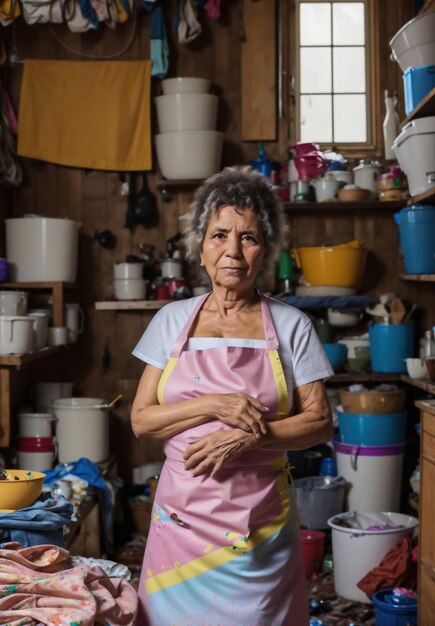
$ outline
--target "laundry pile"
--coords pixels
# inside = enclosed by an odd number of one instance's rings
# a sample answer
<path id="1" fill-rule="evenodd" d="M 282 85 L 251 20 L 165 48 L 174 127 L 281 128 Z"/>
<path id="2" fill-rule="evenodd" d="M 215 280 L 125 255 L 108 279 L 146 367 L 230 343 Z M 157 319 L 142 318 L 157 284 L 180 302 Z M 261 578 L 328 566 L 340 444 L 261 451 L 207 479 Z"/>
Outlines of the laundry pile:
<path id="1" fill-rule="evenodd" d="M 0 607 L 1 623 L 10 626 L 21 624 L 32 626 L 43 624 L 47 626 L 58 626 L 62 624 L 80 624 L 80 626 L 92 626 L 96 623 L 112 626 L 133 626 L 137 608 L 137 593 L 129 583 L 121 579 L 108 577 L 101 567 L 90 567 L 83 562 L 70 567 L 69 554 L 66 550 L 52 545 L 40 545 L 23 549 L 18 542 L 0 544 Z"/>

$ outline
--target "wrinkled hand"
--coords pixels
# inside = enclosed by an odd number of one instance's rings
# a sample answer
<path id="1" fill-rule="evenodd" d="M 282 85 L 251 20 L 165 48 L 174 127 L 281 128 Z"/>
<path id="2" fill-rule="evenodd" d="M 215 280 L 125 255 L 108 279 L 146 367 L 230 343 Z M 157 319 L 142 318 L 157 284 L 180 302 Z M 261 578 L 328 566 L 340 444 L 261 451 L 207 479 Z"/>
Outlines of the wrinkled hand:
<path id="1" fill-rule="evenodd" d="M 245 393 L 229 393 L 225 394 L 217 394 L 213 397 L 214 403 L 213 408 L 213 412 L 220 421 L 228 425 L 242 430 L 249 433 L 253 433 L 258 439 L 267 432 L 263 413 L 269 410 L 265 405 L 255 398 Z"/>
<path id="2" fill-rule="evenodd" d="M 251 433 L 247 433 L 239 429 L 228 430 L 220 429 L 197 439 L 187 447 L 184 454 L 185 464 L 184 466 L 186 470 L 191 470 L 194 477 L 211 471 L 211 478 L 215 475 L 227 461 L 235 459 L 244 452 L 259 445 L 255 436 Z"/>

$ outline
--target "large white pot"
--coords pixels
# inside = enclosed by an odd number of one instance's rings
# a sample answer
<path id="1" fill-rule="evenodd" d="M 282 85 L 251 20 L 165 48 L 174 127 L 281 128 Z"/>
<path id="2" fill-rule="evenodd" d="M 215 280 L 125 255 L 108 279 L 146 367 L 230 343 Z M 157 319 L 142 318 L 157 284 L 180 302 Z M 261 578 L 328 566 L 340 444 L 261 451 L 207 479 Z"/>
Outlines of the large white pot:
<path id="1" fill-rule="evenodd" d="M 0 316 L 0 355 L 19 354 L 27 353 L 33 351 L 33 318 L 22 316 Z"/>
<path id="2" fill-rule="evenodd" d="M 39 281 L 54 281 L 75 282 L 77 269 L 78 235 L 79 223 L 68 219 L 51 218 L 35 216 L 27 216 L 29 217 L 6 219 L 6 256 L 10 265 L 10 280 L 34 282 Z"/>
<path id="3" fill-rule="evenodd" d="M 202 78 L 192 77 L 176 77 L 163 80 L 162 85 L 163 94 L 167 95 L 183 93 L 209 93 L 211 85 L 210 80 Z"/>
<path id="4" fill-rule="evenodd" d="M 435 160 L 435 116 L 416 119 L 405 125 L 392 147 L 401 168 L 407 174 L 409 189 L 412 196 L 417 195 L 434 186 Z"/>
<path id="5" fill-rule="evenodd" d="M 103 407 L 105 400 L 97 398 L 63 398 L 53 401 L 53 409 L 57 420 L 56 433 L 58 445 L 58 463 L 73 462 L 84 456 L 94 463 L 105 461 L 109 455 L 109 410 Z"/>
<path id="6" fill-rule="evenodd" d="M 221 132 L 205 130 L 199 131 L 175 131 L 156 135 L 156 146 L 158 159 L 161 171 L 164 177 L 168 179 L 204 179 L 219 171 L 221 166 L 222 146 L 223 136 Z"/>
<path id="7" fill-rule="evenodd" d="M 218 97 L 210 94 L 180 93 L 182 94 L 165 95 L 155 98 L 160 133 L 165 133 L 173 131 L 192 130 L 216 130 L 217 117 Z"/>
<path id="8" fill-rule="evenodd" d="M 50 413 L 53 409 L 52 401 L 62 398 L 69 398 L 72 396 L 73 388 L 73 382 L 40 382 L 35 385 L 36 405 L 38 411 Z"/>
<path id="9" fill-rule="evenodd" d="M 410 67 L 414 67 L 426 65 L 435 65 L 435 12 L 429 11 L 414 18 L 405 24 L 395 35 L 391 40 L 389 44 L 392 51 L 392 57 L 398 62 L 401 69 L 404 73 Z"/>
<path id="10" fill-rule="evenodd" d="M 13 316 L 24 316 L 27 312 L 27 292 L 21 291 L 0 291 L 0 315 Z"/>

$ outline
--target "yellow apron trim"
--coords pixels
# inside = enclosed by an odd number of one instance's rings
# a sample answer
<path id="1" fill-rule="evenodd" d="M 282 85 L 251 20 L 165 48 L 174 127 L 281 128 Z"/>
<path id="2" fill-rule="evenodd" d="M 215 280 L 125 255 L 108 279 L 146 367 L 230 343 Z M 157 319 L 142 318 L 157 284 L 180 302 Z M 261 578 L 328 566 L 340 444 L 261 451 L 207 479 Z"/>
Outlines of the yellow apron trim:
<path id="1" fill-rule="evenodd" d="M 164 404 L 164 387 L 178 360 L 178 357 L 170 357 L 167 363 L 159 382 L 157 391 L 157 395 L 159 404 Z"/>
<path id="2" fill-rule="evenodd" d="M 277 419 L 283 419 L 288 417 L 288 394 L 287 385 L 280 357 L 277 350 L 270 350 L 268 352 L 273 374 L 277 389 L 278 400 Z"/>
<path id="3" fill-rule="evenodd" d="M 241 554 L 251 551 L 284 527 L 288 520 L 290 512 L 290 502 L 287 490 L 287 475 L 281 472 L 275 481 L 281 500 L 281 513 L 274 521 L 256 531 L 245 541 L 238 540 L 232 545 L 226 546 L 204 556 L 166 572 L 157 575 L 145 581 L 145 588 L 148 595 L 182 582 L 204 573 L 231 561 Z"/>

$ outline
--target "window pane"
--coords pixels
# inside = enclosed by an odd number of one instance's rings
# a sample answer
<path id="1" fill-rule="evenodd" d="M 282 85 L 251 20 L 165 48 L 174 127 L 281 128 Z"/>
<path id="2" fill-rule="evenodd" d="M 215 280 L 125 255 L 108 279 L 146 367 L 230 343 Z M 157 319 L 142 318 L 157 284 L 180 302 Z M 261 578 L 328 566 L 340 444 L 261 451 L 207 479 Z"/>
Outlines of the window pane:
<path id="1" fill-rule="evenodd" d="M 300 8 L 300 45 L 331 45 L 331 5 L 328 3 L 301 3 Z"/>
<path id="2" fill-rule="evenodd" d="M 323 93 L 332 91 L 331 68 L 331 48 L 312 47 L 314 48 L 301 48 L 300 53 L 300 89 L 301 93 Z"/>
<path id="3" fill-rule="evenodd" d="M 334 72 L 333 91 L 341 93 L 363 93 L 366 87 L 365 74 L 365 47 L 355 48 L 340 47 L 338 48 L 333 48 L 333 64 Z"/>
<path id="4" fill-rule="evenodd" d="M 301 141 L 332 142 L 332 98 L 328 95 L 301 95 Z"/>
<path id="5" fill-rule="evenodd" d="M 364 22 L 364 3 L 359 3 L 341 2 L 333 4 L 333 45 L 364 45 L 365 41 Z"/>
<path id="6" fill-rule="evenodd" d="M 365 95 L 336 95 L 334 98 L 334 142 L 364 142 L 367 140 L 366 117 L 366 99 Z"/>

